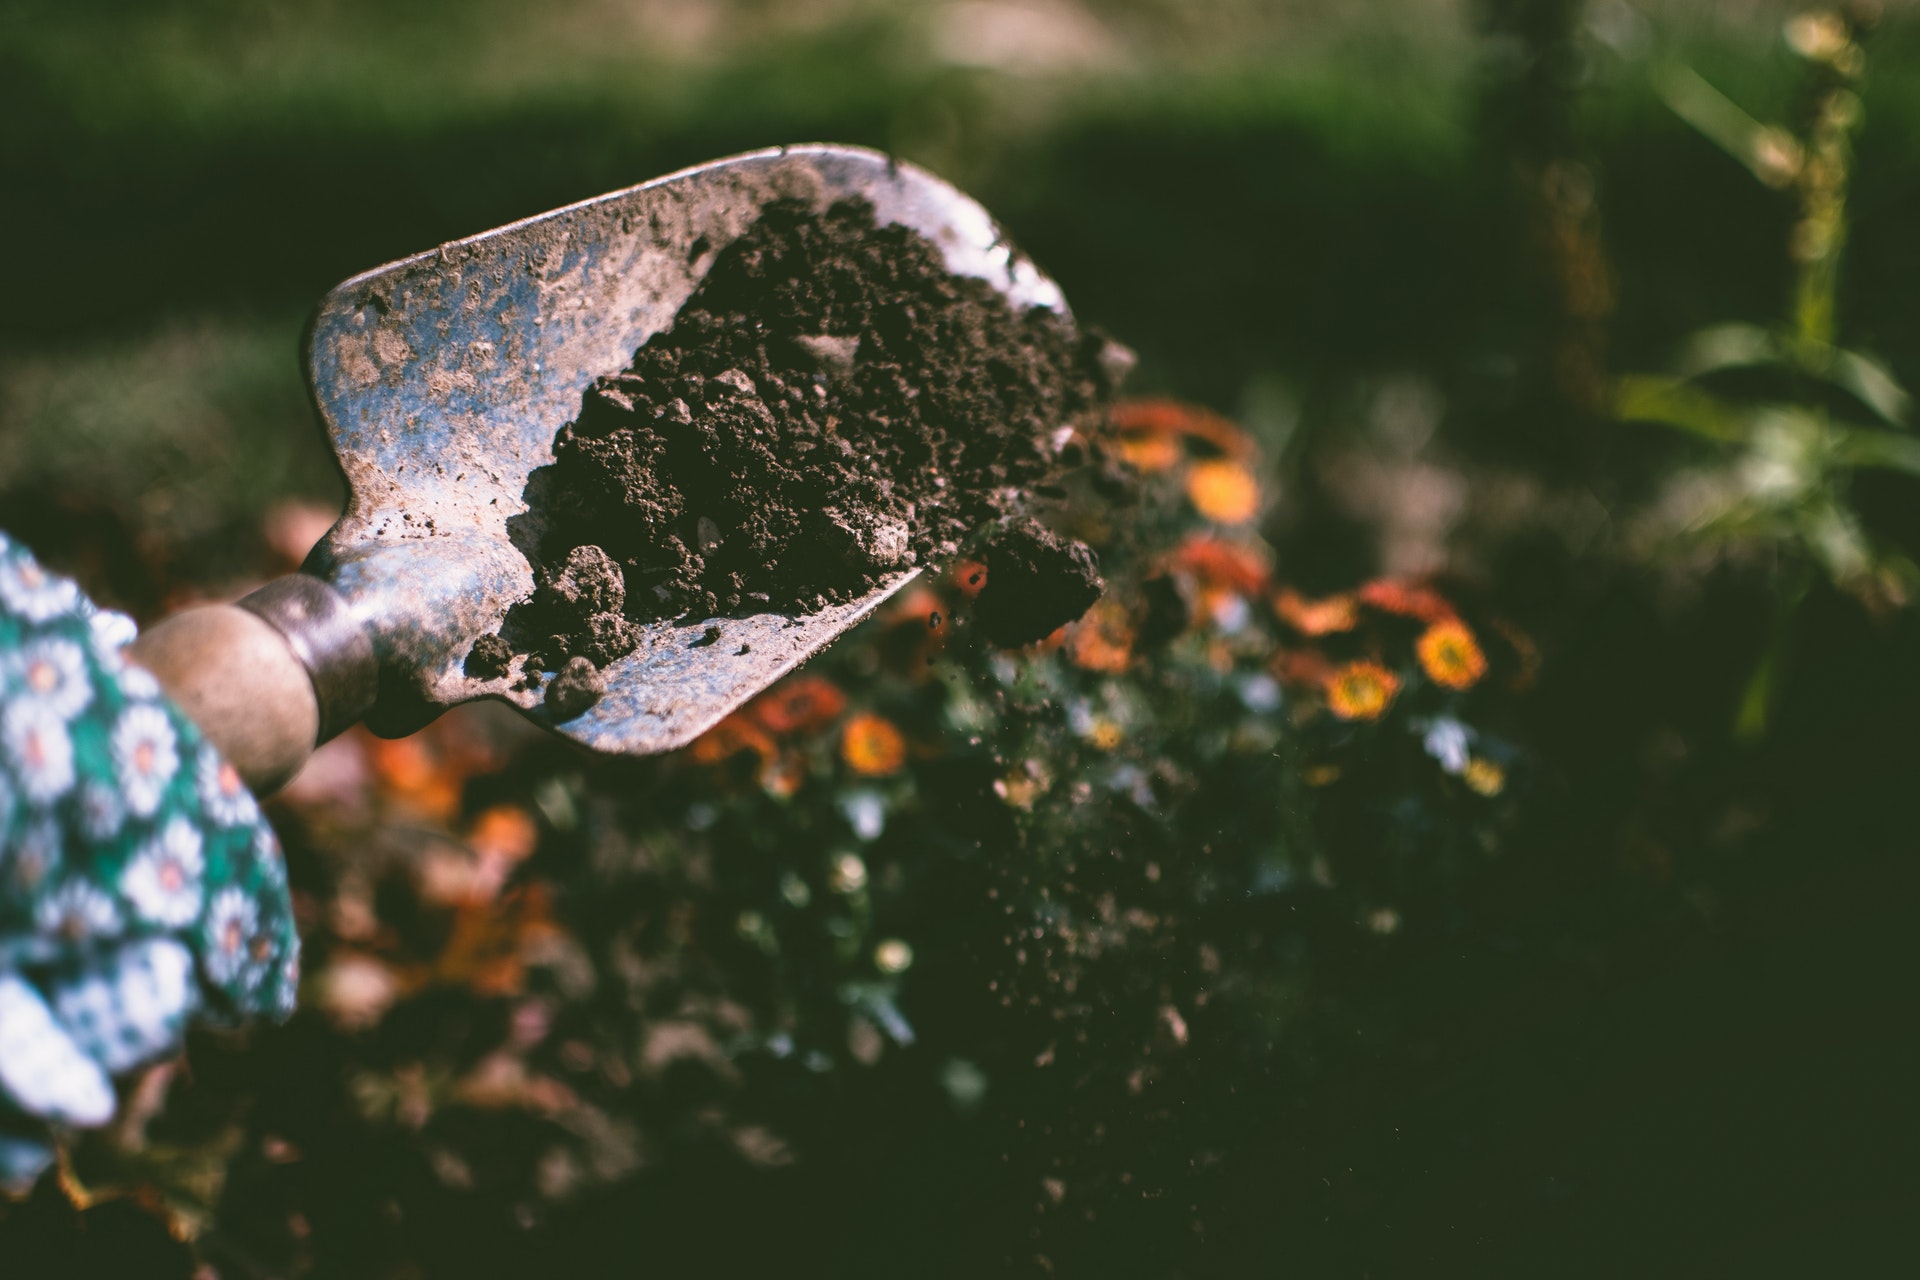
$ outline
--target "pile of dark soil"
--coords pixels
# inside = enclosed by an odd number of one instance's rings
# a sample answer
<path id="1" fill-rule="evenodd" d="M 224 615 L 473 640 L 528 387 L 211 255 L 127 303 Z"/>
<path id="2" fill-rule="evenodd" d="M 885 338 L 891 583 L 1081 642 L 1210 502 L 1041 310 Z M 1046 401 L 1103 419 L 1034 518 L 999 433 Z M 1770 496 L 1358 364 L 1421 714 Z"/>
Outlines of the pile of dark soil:
<path id="1" fill-rule="evenodd" d="M 949 273 L 935 244 L 901 225 L 878 226 L 871 205 L 849 200 L 818 214 L 800 202 L 770 203 L 750 230 L 723 250 L 672 326 L 643 345 L 626 371 L 596 379 L 528 496 L 545 520 L 534 597 L 516 608 L 499 638 L 484 639 L 467 662 L 474 676 L 504 675 L 517 650 L 549 670 L 581 656 L 600 667 L 636 647 L 639 622 L 757 612 L 804 613 L 853 598 L 893 572 L 953 556 L 972 532 L 1018 508 L 1022 496 L 1092 456 L 1117 373 L 1111 344 L 1045 308 L 1017 311 L 986 282 Z M 1079 601 L 1055 626 L 1078 615 L 1099 591 L 1089 551 L 1025 559 L 1022 565 L 1054 565 L 1080 584 L 1051 602 Z M 1029 618 L 1004 633 L 1024 635 L 1039 623 Z M 1047 594 L 1046 580 L 1023 587 Z"/>

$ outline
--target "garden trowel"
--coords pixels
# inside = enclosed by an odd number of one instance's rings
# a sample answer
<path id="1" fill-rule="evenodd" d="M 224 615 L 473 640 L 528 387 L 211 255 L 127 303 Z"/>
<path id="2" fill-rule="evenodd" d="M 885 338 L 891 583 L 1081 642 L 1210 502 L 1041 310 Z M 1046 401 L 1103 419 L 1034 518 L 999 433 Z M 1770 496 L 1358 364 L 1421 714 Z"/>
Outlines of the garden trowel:
<path id="1" fill-rule="evenodd" d="M 549 672 L 532 681 L 469 678 L 462 665 L 476 638 L 497 631 L 509 608 L 535 590 L 529 550 L 541 532 L 524 496 L 531 471 L 551 462 L 554 434 L 576 415 L 590 380 L 623 368 L 648 337 L 669 326 L 716 257 L 773 199 L 802 199 L 818 209 L 852 196 L 872 203 L 879 223 L 903 223 L 939 245 L 952 272 L 987 279 L 1017 307 L 1067 308 L 1059 288 L 1013 248 L 983 207 L 931 174 L 871 150 L 801 145 L 720 160 L 473 236 L 350 278 L 323 298 L 304 342 L 311 394 L 351 490 L 345 513 L 296 574 L 273 581 L 234 604 L 188 610 L 147 630 L 132 649 L 257 788 L 279 786 L 320 743 L 362 719 L 383 736 L 410 732 L 452 705 L 484 697 L 506 700 L 543 725 L 598 751 L 648 755 L 683 745 L 857 623 L 914 575 L 899 572 L 859 598 L 812 614 L 683 619 L 647 624 L 640 647 L 604 669 L 605 694 L 579 716 L 558 720 L 543 695 Z"/>

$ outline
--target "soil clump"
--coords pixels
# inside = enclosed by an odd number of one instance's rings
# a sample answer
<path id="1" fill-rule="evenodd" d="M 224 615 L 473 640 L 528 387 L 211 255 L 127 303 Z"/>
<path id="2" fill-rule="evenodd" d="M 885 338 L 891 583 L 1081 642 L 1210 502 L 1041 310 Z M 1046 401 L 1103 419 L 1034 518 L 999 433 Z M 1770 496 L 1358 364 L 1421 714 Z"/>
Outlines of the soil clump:
<path id="1" fill-rule="evenodd" d="M 997 533 L 985 549 L 986 581 L 974 603 L 974 620 L 991 643 L 1003 647 L 1018 647 L 1044 639 L 1058 628 L 1081 617 L 1105 589 L 1094 553 L 1084 544 L 1063 539 L 1032 519 L 1020 518 Z"/>
<path id="2" fill-rule="evenodd" d="M 879 225 L 866 201 L 843 201 L 818 214 L 799 201 L 769 203 L 753 226 L 725 248 L 671 325 L 638 349 L 628 369 L 595 379 L 527 496 L 546 524 L 536 555 L 536 594 L 511 611 L 501 639 L 485 637 L 468 658 L 468 674 L 498 679 L 516 652 L 529 652 L 528 670 L 557 668 L 578 657 L 600 668 L 635 648 L 643 622 L 761 612 L 807 613 L 860 595 L 890 573 L 952 557 L 974 531 L 1019 508 L 1022 493 L 1047 488 L 1069 466 L 1100 458 L 1106 407 L 1127 361 L 1123 350 L 1044 307 L 1019 311 L 985 281 L 951 274 L 933 242 L 901 225 Z M 1069 607 L 1076 618 L 1099 593 L 1090 552 L 1025 532 L 1012 539 L 992 577 L 1005 611 L 997 634 L 1020 635 Z M 1028 576 L 1068 563 L 1072 588 L 1046 601 L 1020 599 Z"/>
<path id="3" fill-rule="evenodd" d="M 605 693 L 605 679 L 588 658 L 576 656 L 568 659 L 545 690 L 544 701 L 557 721 L 569 720 L 583 713 L 597 703 Z"/>

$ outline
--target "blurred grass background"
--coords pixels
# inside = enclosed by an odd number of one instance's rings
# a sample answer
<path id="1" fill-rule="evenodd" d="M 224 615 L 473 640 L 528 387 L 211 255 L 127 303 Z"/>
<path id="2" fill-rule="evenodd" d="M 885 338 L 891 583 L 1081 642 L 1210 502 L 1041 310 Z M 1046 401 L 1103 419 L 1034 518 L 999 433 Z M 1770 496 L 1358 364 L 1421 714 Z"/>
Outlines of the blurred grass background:
<path id="1" fill-rule="evenodd" d="M 1359 376 L 1413 369 L 1451 392 L 1499 404 L 1516 333 L 1530 323 L 1504 142 L 1487 89 L 1515 52 L 1481 33 L 1479 10 L 1454 0 L 1379 0 L 1335 6 L 1250 0 L 992 0 L 915 4 L 886 0 L 555 0 L 551 3 L 10 0 L 0 11 L 0 215 L 12 306 L 0 318 L 0 475 L 23 533 L 65 511 L 114 512 L 131 537 L 189 546 L 218 566 L 224 533 L 286 495 L 336 502 L 339 488 L 305 409 L 294 347 L 307 308 L 338 279 L 391 258 L 718 155 L 779 142 L 826 139 L 879 146 L 931 167 L 980 197 L 1063 284 L 1079 311 L 1142 350 L 1142 384 L 1237 411 L 1269 402 L 1321 403 Z M 1649 67 L 1682 55 L 1758 115 L 1780 109 L 1795 71 L 1777 36 L 1784 4 L 1604 3 L 1587 12 L 1594 56 L 1562 74 L 1583 87 L 1578 135 L 1606 177 L 1607 238 L 1621 279 L 1617 356 L 1644 365 L 1705 319 L 1771 315 L 1786 285 L 1776 248 L 1786 205 L 1669 114 L 1649 88 Z M 1885 73 L 1872 78 L 1846 297 L 1853 333 L 1913 381 L 1920 252 L 1904 232 L 1920 214 L 1920 176 L 1888 158 L 1912 153 L 1920 85 Z M 1920 36 L 1896 14 L 1875 55 L 1891 69 Z"/>

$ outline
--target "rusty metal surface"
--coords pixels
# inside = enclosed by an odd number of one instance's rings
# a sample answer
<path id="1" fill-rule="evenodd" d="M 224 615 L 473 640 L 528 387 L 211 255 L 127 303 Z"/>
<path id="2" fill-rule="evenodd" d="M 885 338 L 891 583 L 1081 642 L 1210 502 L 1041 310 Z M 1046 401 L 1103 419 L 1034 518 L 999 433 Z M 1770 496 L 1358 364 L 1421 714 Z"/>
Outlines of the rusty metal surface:
<path id="1" fill-rule="evenodd" d="M 801 198 L 818 208 L 855 194 L 873 202 L 880 221 L 908 224 L 941 246 L 951 270 L 989 280 L 1017 304 L 1067 310 L 1059 289 L 1011 246 L 981 206 L 931 174 L 867 149 L 807 145 L 718 161 L 478 235 L 353 277 L 326 295 L 309 331 L 306 358 L 312 395 L 351 486 L 347 512 L 309 559 L 304 570 L 333 583 L 371 637 L 380 668 L 380 703 L 372 720 L 402 727 L 459 702 L 486 697 L 507 700 L 547 726 L 597 750 L 642 754 L 681 746 L 860 620 L 914 575 L 899 574 L 857 601 L 806 616 L 763 615 L 648 625 L 639 649 L 605 669 L 609 692 L 592 710 L 554 725 L 539 691 L 467 677 L 463 657 L 535 584 L 526 555 L 539 529 L 523 495 L 531 472 L 550 462 L 552 437 L 575 414 L 590 379 L 623 368 L 645 339 L 668 325 L 723 246 L 743 232 L 770 198 Z"/>

